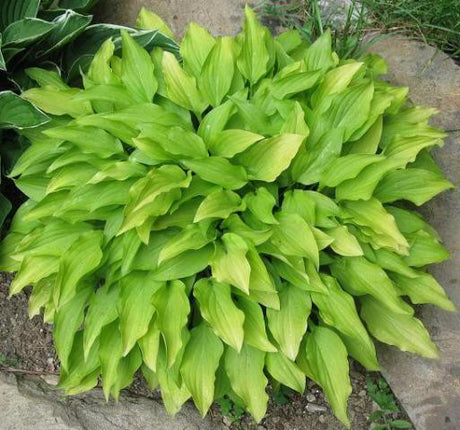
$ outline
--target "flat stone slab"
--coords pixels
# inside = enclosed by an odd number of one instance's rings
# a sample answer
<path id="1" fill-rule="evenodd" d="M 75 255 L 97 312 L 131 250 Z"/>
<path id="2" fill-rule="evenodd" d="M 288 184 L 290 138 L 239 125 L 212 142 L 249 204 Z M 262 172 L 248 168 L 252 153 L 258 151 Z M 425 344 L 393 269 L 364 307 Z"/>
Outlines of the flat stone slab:
<path id="1" fill-rule="evenodd" d="M 456 189 L 447 191 L 424 206 L 421 211 L 440 234 L 451 253 L 451 259 L 432 268 L 431 272 L 445 288 L 449 296 L 460 310 L 460 130 L 460 68 L 446 55 L 436 49 L 419 42 L 392 37 L 373 46 L 370 51 L 380 54 L 387 60 L 389 67 L 388 79 L 394 84 L 409 86 L 409 94 L 412 101 L 419 105 L 438 107 L 439 113 L 432 123 L 449 132 L 444 147 L 435 150 L 434 155 L 447 177 L 456 185 Z M 432 306 L 420 306 L 418 313 L 441 351 L 439 360 L 429 360 L 388 347 L 380 347 L 380 360 L 384 368 L 383 373 L 418 430 L 460 430 L 460 314 L 447 312 Z"/>
<path id="2" fill-rule="evenodd" d="M 124 25 L 134 25 L 139 11 L 143 6 L 153 11 L 166 21 L 172 30 L 181 38 L 188 23 L 192 21 L 197 23 L 208 29 L 215 35 L 236 34 L 242 25 L 244 4 L 252 2 L 244 0 L 134 0 L 100 0 L 95 12 L 97 21 L 107 22 Z"/>
<path id="3" fill-rule="evenodd" d="M 111 401 L 106 404 L 101 390 L 97 389 L 83 395 L 64 397 L 39 377 L 22 376 L 0 373 L 0 429 L 5 430 L 143 430 L 149 429 L 160 430 L 220 430 L 209 418 L 201 419 L 193 405 L 189 402 L 185 404 L 180 412 L 174 417 L 167 414 L 162 404 L 152 399 L 130 395 L 123 392 L 118 403 Z"/>

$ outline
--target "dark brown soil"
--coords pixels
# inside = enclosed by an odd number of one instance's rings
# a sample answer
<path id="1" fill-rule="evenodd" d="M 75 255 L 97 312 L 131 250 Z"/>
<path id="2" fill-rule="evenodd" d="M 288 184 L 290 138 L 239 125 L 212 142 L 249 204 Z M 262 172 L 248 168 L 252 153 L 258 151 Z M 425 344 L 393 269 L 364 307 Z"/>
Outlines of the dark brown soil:
<path id="1" fill-rule="evenodd" d="M 0 371 L 22 371 L 46 374 L 59 373 L 59 364 L 52 343 L 52 326 L 43 323 L 41 316 L 37 316 L 30 320 L 27 313 L 28 289 L 13 298 L 8 298 L 8 290 L 13 276 L 0 272 Z M 315 384 L 309 381 L 306 393 L 302 396 L 295 394 L 287 394 L 282 401 L 271 398 L 266 418 L 258 425 L 246 414 L 237 420 L 230 415 L 222 416 L 219 405 L 213 405 L 210 415 L 217 428 L 225 427 L 234 430 L 340 430 L 345 429 L 332 413 L 322 392 Z M 375 405 L 367 394 L 365 370 L 352 361 L 351 376 L 353 391 L 349 401 L 349 416 L 354 430 L 365 430 L 370 429 L 369 416 L 375 409 Z M 158 393 L 150 393 L 143 380 L 139 376 L 133 384 L 129 392 L 149 397 L 158 398 Z M 404 415 L 398 418 L 407 419 Z"/>

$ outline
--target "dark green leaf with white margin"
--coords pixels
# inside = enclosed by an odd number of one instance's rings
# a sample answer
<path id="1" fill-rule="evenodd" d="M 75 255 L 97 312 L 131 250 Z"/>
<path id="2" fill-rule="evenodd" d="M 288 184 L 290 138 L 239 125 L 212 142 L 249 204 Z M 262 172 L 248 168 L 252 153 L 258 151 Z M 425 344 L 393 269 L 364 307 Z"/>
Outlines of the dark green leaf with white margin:
<path id="1" fill-rule="evenodd" d="M 30 127 L 36 127 L 48 122 L 49 118 L 28 101 L 21 98 L 12 92 L 10 91 L 2 91 L 0 94 L 0 128 L 9 128 L 22 129 Z"/>
<path id="2" fill-rule="evenodd" d="M 15 47 L 27 46 L 35 42 L 43 37 L 51 31 L 53 27 L 53 23 L 41 19 L 33 18 L 25 18 L 10 24 L 3 34 L 3 46 L 7 47 L 9 45 Z"/>

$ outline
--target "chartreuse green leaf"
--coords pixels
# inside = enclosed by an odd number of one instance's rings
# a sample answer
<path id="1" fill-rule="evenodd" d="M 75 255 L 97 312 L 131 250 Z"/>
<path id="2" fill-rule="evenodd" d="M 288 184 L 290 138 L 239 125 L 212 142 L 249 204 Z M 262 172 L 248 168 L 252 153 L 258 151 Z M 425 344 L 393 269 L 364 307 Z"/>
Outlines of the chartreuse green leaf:
<path id="1" fill-rule="evenodd" d="M 142 7 L 138 15 L 136 22 L 136 27 L 143 30 L 157 30 L 164 34 L 172 39 L 176 38 L 174 34 L 165 22 L 156 14 L 149 10 L 144 7 Z"/>
<path id="2" fill-rule="evenodd" d="M 226 36 L 218 38 L 209 53 L 202 67 L 199 79 L 199 86 L 210 106 L 218 106 L 229 91 L 232 83 L 235 64 L 233 43 L 233 38 Z"/>
<path id="3" fill-rule="evenodd" d="M 268 397 L 265 391 L 267 379 L 263 373 L 265 353 L 249 345 L 245 344 L 239 352 L 231 348 L 227 348 L 225 354 L 225 369 L 229 379 L 232 389 L 244 402 L 248 410 L 257 422 L 261 421 L 266 412 Z"/>
<path id="4" fill-rule="evenodd" d="M 119 321 L 114 321 L 102 329 L 100 337 L 99 350 L 99 358 L 101 363 L 102 383 L 105 398 L 108 400 L 112 389 L 117 382 L 119 376 L 118 372 L 119 364 L 123 356 L 123 348 L 121 334 L 119 328 Z"/>
<path id="5" fill-rule="evenodd" d="M 214 155 L 230 158 L 244 151 L 251 146 L 264 138 L 264 136 L 244 130 L 236 129 L 229 129 L 217 133 L 210 143 L 210 152 Z"/>
<path id="6" fill-rule="evenodd" d="M 266 363 L 267 369 L 271 376 L 282 384 L 291 388 L 302 394 L 305 390 L 306 379 L 303 371 L 299 369 L 297 365 L 282 353 L 277 352 L 266 353 Z"/>
<path id="7" fill-rule="evenodd" d="M 331 34 L 330 30 L 326 30 L 324 34 L 315 41 L 306 51 L 304 60 L 305 64 L 307 70 L 311 71 L 318 70 L 326 70 L 333 66 L 337 63 L 338 59 L 335 53 L 333 53 L 331 46 Z"/>
<path id="8" fill-rule="evenodd" d="M 298 151 L 304 139 L 304 135 L 292 134 L 283 134 L 263 140 L 254 145 L 236 157 L 237 162 L 247 169 L 249 179 L 265 181 L 266 182 L 273 182 L 283 171 L 287 169 L 290 163 Z"/>
<path id="9" fill-rule="evenodd" d="M 180 50 L 184 63 L 184 69 L 198 78 L 201 74 L 203 65 L 216 42 L 208 31 L 195 23 L 190 23 L 187 27 L 185 35 L 182 41 Z"/>
<path id="10" fill-rule="evenodd" d="M 392 312 L 391 310 L 382 303 L 371 297 L 367 296 L 360 299 L 361 305 L 361 309 L 360 313 L 362 318 L 366 323 L 368 329 L 373 336 L 379 340 L 388 344 L 397 346 L 401 350 L 415 353 L 428 358 L 436 358 L 439 354 L 437 347 L 433 344 L 427 331 L 421 321 L 411 315 Z"/>
<path id="11" fill-rule="evenodd" d="M 195 215 L 194 222 L 198 222 L 204 219 L 211 218 L 221 218 L 226 219 L 231 213 L 239 211 L 242 207 L 242 202 L 240 196 L 236 193 L 229 190 L 221 189 L 211 193 L 201 203 Z"/>
<path id="12" fill-rule="evenodd" d="M 168 52 L 164 52 L 162 63 L 164 78 L 166 86 L 167 94 L 170 100 L 186 109 L 194 112 L 198 115 L 200 115 L 206 107 L 206 103 L 197 88 L 195 78 L 182 69 L 178 61 L 174 55 Z"/>
<path id="13" fill-rule="evenodd" d="M 156 310 L 156 323 L 163 337 L 167 353 L 168 367 L 171 367 L 176 361 L 178 354 L 182 347 L 182 330 L 186 325 L 190 311 L 190 304 L 185 289 L 184 283 L 180 281 L 172 281 L 160 288 L 153 297 L 153 303 Z M 176 318 L 170 318 L 173 313 Z"/>
<path id="14" fill-rule="evenodd" d="M 249 288 L 251 267 L 246 257 L 249 248 L 245 240 L 240 236 L 234 233 L 226 233 L 221 238 L 222 244 L 217 244 L 216 252 L 211 263 L 212 272 L 213 276 L 217 281 L 230 284 L 249 295 Z"/>
<path id="15" fill-rule="evenodd" d="M 394 273 L 390 275 L 401 295 L 409 296 L 412 303 L 419 304 L 433 304 L 447 311 L 455 311 L 456 309 L 455 305 L 449 300 L 445 292 L 433 276 L 428 273 L 422 272 L 416 272 L 417 276 L 415 277 L 408 277 L 400 274 Z"/>
<path id="16" fill-rule="evenodd" d="M 334 277 L 336 277 L 344 289 L 351 294 L 357 296 L 370 295 L 383 303 L 394 312 L 398 312 L 404 314 L 413 314 L 413 309 L 402 300 L 400 299 L 397 291 L 390 279 L 381 267 L 368 261 L 365 257 L 342 257 L 336 259 L 331 266 L 331 271 Z"/>
<path id="17" fill-rule="evenodd" d="M 126 30 L 121 30 L 122 46 L 123 51 L 122 60 L 122 71 L 121 78 L 128 91 L 137 102 L 151 102 L 156 91 L 158 85 L 154 75 L 154 67 L 149 54 L 132 38 Z"/>
<path id="18" fill-rule="evenodd" d="M 335 240 L 331 244 L 331 248 L 339 255 L 351 257 L 364 255 L 358 240 L 349 230 L 346 226 L 340 224 L 339 226 L 326 230 L 327 234 Z"/>
<path id="19" fill-rule="evenodd" d="M 123 356 L 126 356 L 138 340 L 144 336 L 148 330 L 150 321 L 155 312 L 155 308 L 153 304 L 153 296 L 164 284 L 151 279 L 148 272 L 133 272 L 121 279 L 121 285 L 120 298 L 118 306 L 120 319 L 120 326 L 123 348 Z"/>
<path id="20" fill-rule="evenodd" d="M 194 287 L 193 293 L 198 302 L 202 316 L 207 321 L 214 331 L 222 340 L 233 348 L 238 351 L 242 348 L 244 336 L 243 323 L 245 318 L 243 312 L 237 308 L 232 299 L 230 286 L 226 284 L 210 279 L 203 278 L 196 283 Z"/>
<path id="21" fill-rule="evenodd" d="M 267 74 L 267 68 L 269 60 L 269 53 L 266 44 L 266 34 L 263 27 L 258 23 L 254 12 L 246 5 L 245 12 L 244 29 L 242 35 L 242 44 L 240 53 L 237 60 L 238 67 L 243 76 L 253 85 L 257 83 L 263 75 Z"/>
<path id="22" fill-rule="evenodd" d="M 180 371 L 185 385 L 191 394 L 195 404 L 203 417 L 205 416 L 214 399 L 214 388 L 216 376 L 215 376 L 224 348 L 220 339 L 215 335 L 210 327 L 206 323 L 202 323 L 191 331 L 190 339 L 185 349 Z"/>
<path id="23" fill-rule="evenodd" d="M 310 259 L 317 267 L 319 264 L 319 256 L 317 243 L 310 227 L 299 215 L 292 213 L 282 211 L 275 216 L 279 223 L 271 228 L 274 230 L 270 240 L 283 254 L 290 256 L 305 257 Z"/>
<path id="24" fill-rule="evenodd" d="M 248 182 L 246 170 L 240 166 L 233 164 L 223 157 L 219 157 L 210 157 L 200 160 L 188 160 L 184 161 L 184 165 L 195 173 L 204 180 L 232 190 L 241 188 Z"/>
<path id="25" fill-rule="evenodd" d="M 69 362 L 69 356 L 71 352 L 75 334 L 83 322 L 84 316 L 84 310 L 87 301 L 92 289 L 85 286 L 69 301 L 58 309 L 55 315 L 53 333 L 56 350 L 59 355 L 62 368 L 66 371 L 68 370 Z"/>
<path id="26" fill-rule="evenodd" d="M 156 372 L 157 366 L 157 361 L 161 343 L 161 333 L 156 322 L 156 316 L 154 316 L 151 321 L 147 333 L 143 337 L 139 339 L 138 344 L 141 350 L 144 362 L 146 367 L 152 372 Z"/>
<path id="27" fill-rule="evenodd" d="M 309 293 L 288 284 L 283 284 L 279 292 L 280 306 L 280 310 L 267 309 L 267 319 L 270 332 L 284 354 L 293 361 L 296 359 L 302 339 L 306 331 L 311 308 L 311 299 Z"/>
<path id="28" fill-rule="evenodd" d="M 237 305 L 244 313 L 244 342 L 263 351 L 272 352 L 276 352 L 277 348 L 269 341 L 267 336 L 264 317 L 261 306 L 254 301 L 243 296 L 239 296 Z"/>
<path id="29" fill-rule="evenodd" d="M 102 235 L 98 232 L 89 232 L 81 235 L 69 248 L 61 258 L 59 264 L 59 272 L 57 277 L 54 295 L 55 304 L 61 306 L 69 301 L 75 294 L 79 281 L 98 267 L 103 257 L 101 246 Z"/>
<path id="30" fill-rule="evenodd" d="M 245 197 L 245 201 L 250 212 L 257 218 L 264 223 L 269 224 L 278 224 L 278 220 L 274 217 L 273 212 L 274 207 L 276 204 L 276 200 L 273 195 L 264 187 L 260 187 L 256 189 L 255 193 L 248 193 Z"/>
<path id="31" fill-rule="evenodd" d="M 323 294 L 312 292 L 311 295 L 313 303 L 317 306 L 321 320 L 330 327 L 334 327 L 339 333 L 348 350 L 349 354 L 357 360 L 369 370 L 378 370 L 378 364 L 374 345 L 362 323 L 357 312 L 353 297 L 342 289 L 335 279 L 329 276 L 323 275 L 321 278 L 328 289 L 328 294 Z"/>
<path id="32" fill-rule="evenodd" d="M 299 364 L 305 372 L 307 376 L 320 385 L 325 393 L 328 400 L 335 414 L 348 429 L 350 424 L 347 414 L 347 402 L 352 390 L 349 375 L 349 367 L 346 348 L 338 335 L 332 330 L 325 327 L 318 326 L 313 328 L 306 338 L 305 351 L 302 351 L 303 356 Z"/>
<path id="33" fill-rule="evenodd" d="M 104 327 L 116 320 L 118 316 L 118 311 L 117 307 L 119 298 L 120 290 L 119 284 L 112 285 L 106 284 L 98 289 L 94 295 L 90 299 L 88 311 L 85 317 L 84 323 L 85 329 L 83 335 L 84 355 L 87 357 L 94 343 Z"/>

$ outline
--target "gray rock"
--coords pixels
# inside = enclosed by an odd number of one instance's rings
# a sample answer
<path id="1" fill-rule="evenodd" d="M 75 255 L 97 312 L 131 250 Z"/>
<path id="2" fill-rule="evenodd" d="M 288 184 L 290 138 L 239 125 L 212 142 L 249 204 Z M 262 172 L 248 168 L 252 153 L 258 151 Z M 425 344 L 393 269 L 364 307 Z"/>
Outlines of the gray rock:
<path id="1" fill-rule="evenodd" d="M 349 10 L 353 5 L 353 0 L 319 0 L 318 4 L 319 6 L 322 19 L 325 23 L 335 28 L 341 29 L 345 26 L 348 16 Z M 352 11 L 351 20 L 353 23 L 358 21 L 361 8 L 361 2 L 356 2 Z"/>
<path id="2" fill-rule="evenodd" d="M 209 419 L 202 420 L 193 405 L 187 403 L 175 417 L 168 416 L 162 404 L 154 400 L 130 395 L 125 393 L 121 395 L 119 403 L 110 402 L 106 404 L 101 390 L 97 389 L 85 394 L 66 398 L 62 396 L 59 392 L 48 387 L 42 379 L 37 377 L 17 377 L 11 374 L 0 373 L 0 429 L 5 430 L 134 430 L 144 430 L 148 429 L 163 430 L 217 430 L 216 424 Z"/>
<path id="3" fill-rule="evenodd" d="M 247 1 L 241 0 L 224 1 L 220 0 L 132 0 L 128 1 L 124 0 L 100 0 L 95 13 L 97 20 L 99 21 L 125 25 L 134 25 L 138 13 L 142 5 L 156 13 L 167 22 L 170 27 L 178 36 L 182 35 L 188 23 L 193 21 L 207 28 L 215 35 L 235 34 L 241 28 L 243 17 L 243 8 Z"/>
<path id="4" fill-rule="evenodd" d="M 430 270 L 443 286 L 454 303 L 460 309 L 460 217 L 460 132 L 454 130 L 460 130 L 460 68 L 444 54 L 421 43 L 398 38 L 390 38 L 372 47 L 372 51 L 383 55 L 389 64 L 389 80 L 394 83 L 410 87 L 410 98 L 417 104 L 437 107 L 440 112 L 433 122 L 438 126 L 450 131 L 444 147 L 435 151 L 435 156 L 448 178 L 458 187 L 437 197 L 420 210 L 438 231 L 452 255 L 450 260 L 434 267 Z M 416 426 L 417 430 L 451 430 L 460 429 L 460 314 L 450 313 L 431 306 L 421 306 L 418 312 L 441 352 L 439 360 L 430 360 L 402 352 L 391 347 L 380 347 L 379 353 L 384 375 Z"/>

